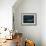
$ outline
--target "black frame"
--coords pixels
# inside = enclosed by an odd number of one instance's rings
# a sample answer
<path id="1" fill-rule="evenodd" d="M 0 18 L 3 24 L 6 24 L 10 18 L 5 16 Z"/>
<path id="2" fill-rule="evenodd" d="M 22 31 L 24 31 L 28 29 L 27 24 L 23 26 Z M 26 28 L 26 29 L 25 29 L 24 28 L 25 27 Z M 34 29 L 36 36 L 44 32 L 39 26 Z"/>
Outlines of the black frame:
<path id="1" fill-rule="evenodd" d="M 37 14 L 35 13 L 22 13 L 21 16 L 22 22 L 21 20 L 22 25 L 29 25 L 33 26 L 37 24 Z"/>

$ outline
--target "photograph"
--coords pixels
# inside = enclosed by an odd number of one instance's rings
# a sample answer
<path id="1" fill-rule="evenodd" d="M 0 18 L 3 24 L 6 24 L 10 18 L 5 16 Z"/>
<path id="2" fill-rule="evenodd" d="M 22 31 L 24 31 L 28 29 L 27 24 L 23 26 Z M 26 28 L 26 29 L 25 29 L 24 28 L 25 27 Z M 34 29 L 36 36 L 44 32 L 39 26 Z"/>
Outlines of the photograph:
<path id="1" fill-rule="evenodd" d="M 46 46 L 46 0 L 0 0 L 0 46 Z"/>

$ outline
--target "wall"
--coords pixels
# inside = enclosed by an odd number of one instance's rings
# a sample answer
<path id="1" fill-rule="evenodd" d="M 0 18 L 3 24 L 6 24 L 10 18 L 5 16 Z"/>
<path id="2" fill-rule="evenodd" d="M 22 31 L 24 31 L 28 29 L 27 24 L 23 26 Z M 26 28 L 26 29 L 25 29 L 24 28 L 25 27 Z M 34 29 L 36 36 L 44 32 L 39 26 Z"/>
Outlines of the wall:
<path id="1" fill-rule="evenodd" d="M 10 29 L 12 28 L 12 7 L 16 1 L 17 0 L 0 0 L 0 27 L 6 27 Z"/>
<path id="2" fill-rule="evenodd" d="M 34 40 L 36 44 L 36 46 L 41 46 L 41 1 L 39 0 L 23 0 L 22 4 L 21 2 L 20 5 L 18 7 L 14 7 L 13 9 L 15 22 L 14 21 L 15 26 L 15 30 L 18 30 L 18 32 L 22 32 L 23 33 L 23 37 L 26 38 Z M 22 26 L 21 23 L 21 13 L 37 13 L 37 26 Z M 16 6 L 15 4 L 14 6 Z"/>
<path id="3" fill-rule="evenodd" d="M 42 46 L 46 46 L 46 0 L 42 0 L 41 3 L 41 34 Z"/>

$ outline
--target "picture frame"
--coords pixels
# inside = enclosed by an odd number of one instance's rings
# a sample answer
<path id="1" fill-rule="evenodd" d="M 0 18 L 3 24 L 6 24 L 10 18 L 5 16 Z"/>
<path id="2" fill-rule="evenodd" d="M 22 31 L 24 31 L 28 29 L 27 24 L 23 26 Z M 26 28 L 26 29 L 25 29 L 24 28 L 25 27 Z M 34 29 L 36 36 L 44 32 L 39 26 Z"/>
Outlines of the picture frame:
<path id="1" fill-rule="evenodd" d="M 21 13 L 21 24 L 27 26 L 25 25 L 29 26 L 33 26 L 37 25 L 37 13 Z"/>

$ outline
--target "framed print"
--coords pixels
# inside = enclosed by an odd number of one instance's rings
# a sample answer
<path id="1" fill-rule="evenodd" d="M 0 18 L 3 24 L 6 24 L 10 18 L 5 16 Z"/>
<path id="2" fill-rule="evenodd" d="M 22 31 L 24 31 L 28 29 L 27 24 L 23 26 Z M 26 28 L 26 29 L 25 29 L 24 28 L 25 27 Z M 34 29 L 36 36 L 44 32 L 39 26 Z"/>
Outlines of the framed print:
<path id="1" fill-rule="evenodd" d="M 37 14 L 35 13 L 23 13 L 21 14 L 21 18 L 22 22 L 21 20 L 22 25 L 26 25 L 33 26 L 37 24 Z"/>

